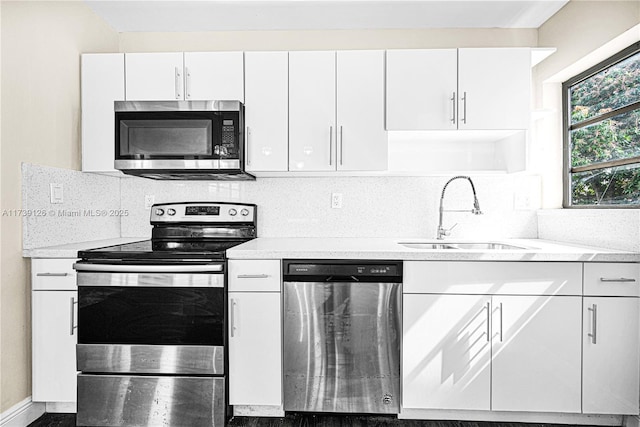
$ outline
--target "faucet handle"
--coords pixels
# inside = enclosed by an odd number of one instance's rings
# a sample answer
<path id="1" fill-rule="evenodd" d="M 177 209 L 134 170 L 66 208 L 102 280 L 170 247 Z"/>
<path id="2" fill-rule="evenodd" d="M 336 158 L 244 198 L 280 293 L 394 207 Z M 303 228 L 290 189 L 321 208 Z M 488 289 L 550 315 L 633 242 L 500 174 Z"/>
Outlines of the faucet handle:
<path id="1" fill-rule="evenodd" d="M 442 240 L 443 237 L 451 235 L 451 230 L 453 230 L 458 224 L 457 222 L 450 227 L 452 228 L 448 228 L 440 227 L 438 229 L 438 239 L 441 240 Z"/>

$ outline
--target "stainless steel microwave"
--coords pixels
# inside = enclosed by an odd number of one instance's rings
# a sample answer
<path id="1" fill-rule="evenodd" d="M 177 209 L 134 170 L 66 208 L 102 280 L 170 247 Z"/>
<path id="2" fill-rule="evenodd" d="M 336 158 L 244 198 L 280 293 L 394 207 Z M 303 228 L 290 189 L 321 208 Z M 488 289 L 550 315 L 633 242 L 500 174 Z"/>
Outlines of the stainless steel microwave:
<path id="1" fill-rule="evenodd" d="M 115 101 L 115 168 L 127 174 L 156 179 L 193 180 L 251 180 L 256 178 L 244 171 L 244 105 L 239 101 Z"/>

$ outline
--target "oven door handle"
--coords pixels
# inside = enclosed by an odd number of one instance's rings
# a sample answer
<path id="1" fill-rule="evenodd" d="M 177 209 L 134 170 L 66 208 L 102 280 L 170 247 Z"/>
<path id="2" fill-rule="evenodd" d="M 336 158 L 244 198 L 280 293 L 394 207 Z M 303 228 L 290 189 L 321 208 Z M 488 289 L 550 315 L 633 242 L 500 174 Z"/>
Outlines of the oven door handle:
<path id="1" fill-rule="evenodd" d="M 107 272 L 130 273 L 206 273 L 215 272 L 220 273 L 224 271 L 224 267 L 222 264 L 202 265 L 128 265 L 100 264 L 75 263 L 73 267 L 76 271 L 83 272 Z"/>

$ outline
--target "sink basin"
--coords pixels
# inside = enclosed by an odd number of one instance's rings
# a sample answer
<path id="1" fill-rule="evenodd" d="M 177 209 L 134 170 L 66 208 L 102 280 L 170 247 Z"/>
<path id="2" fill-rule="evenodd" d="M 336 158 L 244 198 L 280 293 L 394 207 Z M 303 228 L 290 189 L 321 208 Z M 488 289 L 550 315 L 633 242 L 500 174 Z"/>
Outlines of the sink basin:
<path id="1" fill-rule="evenodd" d="M 519 246 L 496 242 L 475 242 L 471 243 L 455 242 L 438 243 L 428 242 L 399 242 L 398 244 L 411 249 L 436 250 L 450 249 L 455 250 L 522 250 L 529 249 L 526 247 Z"/>
<path id="2" fill-rule="evenodd" d="M 454 246 L 446 244 L 424 243 L 418 242 L 412 243 L 414 242 L 401 242 L 399 244 L 408 248 L 415 249 L 429 249 L 433 250 L 450 249 L 460 249 Z"/>

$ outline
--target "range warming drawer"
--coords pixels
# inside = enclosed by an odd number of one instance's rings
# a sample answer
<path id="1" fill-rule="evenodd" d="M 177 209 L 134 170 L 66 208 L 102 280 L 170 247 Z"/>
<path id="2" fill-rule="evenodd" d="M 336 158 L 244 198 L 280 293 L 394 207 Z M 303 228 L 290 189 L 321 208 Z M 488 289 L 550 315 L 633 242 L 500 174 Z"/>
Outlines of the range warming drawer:
<path id="1" fill-rule="evenodd" d="M 78 379 L 78 407 L 76 426 L 131 426 L 178 427 L 223 426 L 225 422 L 224 406 L 225 382 L 224 377 L 185 377 L 151 376 L 99 375 L 79 374 Z"/>

